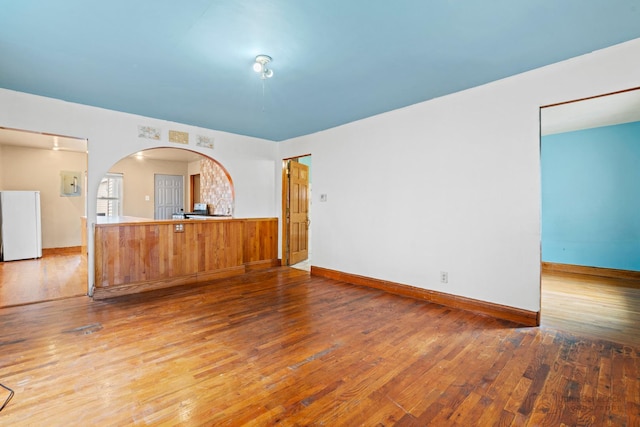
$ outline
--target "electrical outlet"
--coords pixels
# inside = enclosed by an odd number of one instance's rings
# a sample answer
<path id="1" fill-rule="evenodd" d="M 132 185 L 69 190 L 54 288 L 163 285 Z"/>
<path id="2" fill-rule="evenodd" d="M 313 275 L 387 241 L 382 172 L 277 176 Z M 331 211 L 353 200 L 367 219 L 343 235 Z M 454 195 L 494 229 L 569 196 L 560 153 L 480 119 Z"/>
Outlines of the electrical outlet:
<path id="1" fill-rule="evenodd" d="M 448 272 L 440 272 L 440 283 L 444 283 L 444 284 L 448 283 Z"/>

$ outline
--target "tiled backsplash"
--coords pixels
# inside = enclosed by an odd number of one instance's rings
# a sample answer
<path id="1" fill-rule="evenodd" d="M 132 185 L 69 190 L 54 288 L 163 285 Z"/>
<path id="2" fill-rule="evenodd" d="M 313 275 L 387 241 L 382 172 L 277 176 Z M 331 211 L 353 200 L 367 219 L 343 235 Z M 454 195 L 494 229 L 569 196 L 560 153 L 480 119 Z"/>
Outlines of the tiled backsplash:
<path id="1" fill-rule="evenodd" d="M 234 196 L 232 185 L 230 180 L 227 174 L 219 164 L 209 159 L 202 159 L 200 164 L 201 186 L 201 202 L 214 205 L 214 214 L 220 214 L 229 215 L 233 214 Z"/>

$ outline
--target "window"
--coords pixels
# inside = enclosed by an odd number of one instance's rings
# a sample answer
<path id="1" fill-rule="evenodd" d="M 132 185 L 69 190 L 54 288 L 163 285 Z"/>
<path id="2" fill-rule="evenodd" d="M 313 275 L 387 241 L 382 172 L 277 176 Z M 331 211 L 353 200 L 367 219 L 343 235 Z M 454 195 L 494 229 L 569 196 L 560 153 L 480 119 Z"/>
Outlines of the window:
<path id="1" fill-rule="evenodd" d="M 122 216 L 123 175 L 115 173 L 108 173 L 102 180 L 99 186 L 97 196 L 97 216 Z"/>

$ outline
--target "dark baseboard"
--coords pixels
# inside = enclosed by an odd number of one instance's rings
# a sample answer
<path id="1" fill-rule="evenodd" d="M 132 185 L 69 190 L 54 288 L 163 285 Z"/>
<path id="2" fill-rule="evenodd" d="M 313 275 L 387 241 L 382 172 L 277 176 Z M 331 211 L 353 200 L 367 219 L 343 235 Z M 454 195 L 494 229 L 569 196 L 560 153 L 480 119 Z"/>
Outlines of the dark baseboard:
<path id="1" fill-rule="evenodd" d="M 542 272 L 556 272 L 580 274 L 626 280 L 635 280 L 640 281 L 640 272 L 638 271 L 624 270 L 585 266 L 564 264 L 546 262 L 542 262 Z"/>
<path id="2" fill-rule="evenodd" d="M 540 322 L 539 312 L 534 312 L 507 306 L 439 292 L 396 283 L 314 266 L 311 266 L 311 275 L 328 278 L 352 284 L 379 289 L 394 294 L 432 302 L 445 306 L 482 314 L 528 326 L 538 326 Z"/>

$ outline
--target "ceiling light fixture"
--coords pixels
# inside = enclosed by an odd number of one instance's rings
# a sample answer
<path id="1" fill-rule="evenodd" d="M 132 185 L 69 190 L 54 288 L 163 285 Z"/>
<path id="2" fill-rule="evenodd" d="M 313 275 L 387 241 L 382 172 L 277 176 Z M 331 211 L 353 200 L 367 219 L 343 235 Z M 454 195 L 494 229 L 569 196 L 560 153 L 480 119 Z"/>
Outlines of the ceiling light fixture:
<path id="1" fill-rule="evenodd" d="M 262 80 L 273 77 L 273 70 L 267 68 L 267 64 L 272 61 L 271 57 L 267 55 L 259 55 L 255 57 L 255 62 L 253 65 L 253 70 L 258 73 L 260 73 L 260 77 Z"/>

